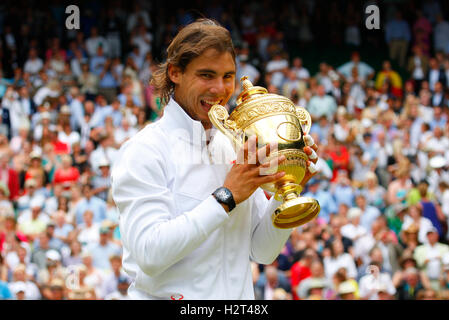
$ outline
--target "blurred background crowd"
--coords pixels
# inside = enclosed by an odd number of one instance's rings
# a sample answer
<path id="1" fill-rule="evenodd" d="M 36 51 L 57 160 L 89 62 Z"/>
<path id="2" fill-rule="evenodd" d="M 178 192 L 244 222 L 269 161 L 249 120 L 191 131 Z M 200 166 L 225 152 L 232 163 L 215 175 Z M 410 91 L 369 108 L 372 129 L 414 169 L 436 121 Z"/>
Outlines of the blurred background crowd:
<path id="1" fill-rule="evenodd" d="M 313 119 L 311 134 L 319 147 L 318 175 L 310 181 L 304 194 L 320 200 L 321 210 L 318 219 L 295 229 L 280 255 L 272 265 L 264 266 L 252 263 L 256 299 L 449 299 L 449 121 L 449 2 L 436 0 L 344 1 L 197 1 L 183 8 L 161 1 L 78 1 L 81 15 L 79 30 L 67 30 L 65 24 L 67 3 L 60 1 L 5 0 L 0 5 L 0 299 L 126 299 L 130 280 L 122 269 L 119 215 L 110 193 L 110 170 L 121 144 L 146 125 L 158 120 L 164 109 L 149 82 L 155 67 L 163 60 L 166 47 L 179 29 L 200 16 L 216 19 L 231 32 L 237 51 L 238 72 L 236 80 L 245 74 L 255 84 L 266 87 L 270 92 L 283 95 L 309 111 Z M 379 31 L 365 28 L 365 5 L 378 4 L 381 14 Z M 235 105 L 235 96 L 228 106 L 231 111 Z"/>

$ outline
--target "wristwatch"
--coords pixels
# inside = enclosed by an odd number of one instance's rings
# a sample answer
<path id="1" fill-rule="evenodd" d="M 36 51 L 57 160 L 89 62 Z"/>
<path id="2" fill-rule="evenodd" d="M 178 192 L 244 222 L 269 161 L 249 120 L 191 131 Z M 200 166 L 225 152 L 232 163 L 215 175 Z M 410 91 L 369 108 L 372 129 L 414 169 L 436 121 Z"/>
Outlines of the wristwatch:
<path id="1" fill-rule="evenodd" d="M 229 209 L 229 212 L 233 210 L 235 208 L 236 204 L 233 197 L 232 192 L 228 189 L 224 187 L 219 187 L 219 188 L 215 190 L 212 194 L 218 202 L 227 205 Z"/>

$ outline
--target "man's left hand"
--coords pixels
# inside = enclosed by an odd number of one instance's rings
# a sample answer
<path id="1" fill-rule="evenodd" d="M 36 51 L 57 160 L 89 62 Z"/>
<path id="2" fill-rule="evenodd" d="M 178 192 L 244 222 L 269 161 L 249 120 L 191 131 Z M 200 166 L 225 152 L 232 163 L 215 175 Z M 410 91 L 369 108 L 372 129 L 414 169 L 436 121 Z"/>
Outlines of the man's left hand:
<path id="1" fill-rule="evenodd" d="M 315 143 L 313 139 L 310 135 L 306 135 L 304 138 L 305 144 L 306 142 L 306 147 L 303 149 L 309 159 L 307 162 L 307 169 L 304 177 L 300 185 L 304 188 L 307 182 L 314 176 L 318 173 L 318 171 L 315 165 L 317 163 L 318 157 L 317 153 L 318 147 Z"/>

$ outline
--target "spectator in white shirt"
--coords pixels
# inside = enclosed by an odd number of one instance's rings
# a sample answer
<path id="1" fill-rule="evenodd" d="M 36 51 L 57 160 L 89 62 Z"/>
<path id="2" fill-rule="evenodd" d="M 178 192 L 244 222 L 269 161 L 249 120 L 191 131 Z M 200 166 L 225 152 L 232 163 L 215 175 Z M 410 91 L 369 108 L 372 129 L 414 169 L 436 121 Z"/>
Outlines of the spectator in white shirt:
<path id="1" fill-rule="evenodd" d="M 102 46 L 104 55 L 108 57 L 109 51 L 109 46 L 108 42 L 105 38 L 98 34 L 98 28 L 94 26 L 93 26 L 90 31 L 90 37 L 86 40 L 86 44 L 87 52 L 90 57 L 94 57 L 97 53 L 97 50 L 100 45 Z"/>
<path id="2" fill-rule="evenodd" d="M 392 296 L 396 293 L 396 289 L 392 281 L 390 274 L 385 272 L 381 272 L 381 266 L 376 263 L 372 263 L 367 270 L 367 274 L 362 277 L 359 281 L 359 294 L 362 299 L 371 300 L 379 300 L 380 298 L 379 291 L 384 292 L 391 296 Z"/>
<path id="3" fill-rule="evenodd" d="M 139 47 L 139 53 L 142 58 L 145 57 L 148 52 L 150 52 L 151 53 L 153 37 L 151 33 L 147 31 L 146 27 L 144 25 L 140 25 L 133 36 L 131 36 L 131 44 L 136 45 Z"/>
<path id="4" fill-rule="evenodd" d="M 29 55 L 27 60 L 25 63 L 24 68 L 24 72 L 28 73 L 33 77 L 37 76 L 39 72 L 43 67 L 43 63 L 42 59 L 39 58 L 37 54 L 37 50 L 35 48 L 31 48 L 29 52 Z"/>
<path id="5" fill-rule="evenodd" d="M 248 63 L 248 55 L 244 54 L 242 54 L 238 56 L 237 76 L 237 80 L 238 80 L 242 78 L 240 77 L 247 76 L 250 81 L 255 85 L 258 81 L 260 77 L 260 73 L 252 64 Z"/>
<path id="6" fill-rule="evenodd" d="M 121 126 L 114 131 L 114 138 L 116 143 L 120 145 L 137 133 L 139 131 L 135 128 L 130 126 L 129 120 L 125 117 L 122 118 Z"/>
<path id="7" fill-rule="evenodd" d="M 306 108 L 312 117 L 312 119 L 317 119 L 323 115 L 325 115 L 330 121 L 334 115 L 337 110 L 337 105 L 334 97 L 326 94 L 325 88 L 323 85 L 319 85 L 317 89 L 317 95 L 314 95 L 310 100 Z"/>
<path id="8" fill-rule="evenodd" d="M 278 88 L 280 88 L 281 87 L 285 77 L 285 72 L 287 71 L 288 67 L 288 61 L 282 57 L 281 51 L 280 53 L 279 51 L 274 54 L 272 59 L 267 63 L 266 68 L 266 72 L 272 75 L 272 81 L 271 83 Z"/>
<path id="9" fill-rule="evenodd" d="M 349 253 L 345 253 L 344 250 L 343 243 L 337 239 L 332 242 L 330 249 L 330 256 L 326 256 L 323 260 L 324 264 L 325 272 L 327 279 L 332 280 L 333 277 L 337 270 L 343 267 L 346 269 L 347 274 L 349 278 L 355 279 L 357 275 L 357 271 L 355 263 L 353 257 Z"/>
<path id="10" fill-rule="evenodd" d="M 83 215 L 84 223 L 79 225 L 77 231 L 78 235 L 77 236 L 77 240 L 85 247 L 98 242 L 100 237 L 99 236 L 100 225 L 93 222 L 93 217 L 94 215 L 92 211 L 86 210 Z"/>
<path id="11" fill-rule="evenodd" d="M 292 66 L 291 70 L 292 70 L 295 72 L 298 79 L 307 81 L 310 77 L 310 73 L 309 73 L 308 69 L 303 66 L 303 62 L 301 58 L 299 57 L 295 57 L 292 62 Z"/>
<path id="12" fill-rule="evenodd" d="M 341 231 L 342 235 L 354 241 L 355 241 L 360 238 L 367 234 L 367 230 L 362 226 L 360 224 L 360 218 L 362 214 L 362 210 L 360 208 L 354 207 L 348 210 L 347 216 L 349 223 L 345 225 L 341 228 Z"/>

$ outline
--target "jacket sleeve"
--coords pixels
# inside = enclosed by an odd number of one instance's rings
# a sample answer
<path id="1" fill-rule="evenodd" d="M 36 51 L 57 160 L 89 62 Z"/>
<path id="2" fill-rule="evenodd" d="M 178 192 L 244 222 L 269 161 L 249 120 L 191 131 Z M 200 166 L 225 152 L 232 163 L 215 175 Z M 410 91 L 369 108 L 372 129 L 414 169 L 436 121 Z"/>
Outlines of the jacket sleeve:
<path id="1" fill-rule="evenodd" d="M 262 189 L 258 188 L 251 198 L 253 198 L 252 213 L 251 211 L 252 219 L 251 248 L 251 259 L 258 263 L 265 264 L 271 264 L 277 257 L 284 246 L 291 233 L 292 229 L 280 229 L 273 226 L 271 215 L 281 203 L 277 201 L 272 197 L 268 201 Z"/>
<path id="2" fill-rule="evenodd" d="M 229 216 L 220 204 L 211 195 L 190 211 L 179 214 L 175 216 L 176 208 L 172 191 L 168 188 L 167 161 L 159 150 L 144 143 L 138 144 L 134 141 L 133 145 L 125 145 L 112 169 L 112 195 L 120 213 L 120 228 L 123 244 L 127 249 L 142 271 L 149 276 L 156 276 L 189 254 L 203 243 Z"/>

